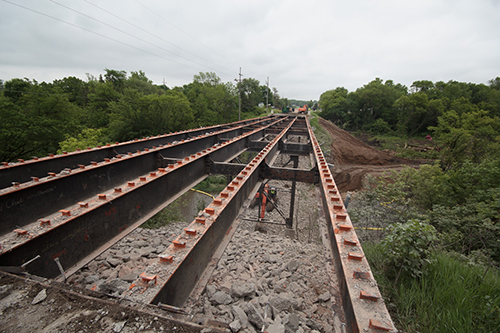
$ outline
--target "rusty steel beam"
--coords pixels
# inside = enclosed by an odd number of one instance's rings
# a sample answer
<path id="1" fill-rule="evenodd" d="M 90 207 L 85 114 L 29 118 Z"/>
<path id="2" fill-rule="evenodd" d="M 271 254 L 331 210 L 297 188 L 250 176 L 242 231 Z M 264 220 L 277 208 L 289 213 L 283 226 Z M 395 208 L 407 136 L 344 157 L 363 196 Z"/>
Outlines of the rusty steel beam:
<path id="1" fill-rule="evenodd" d="M 88 165 L 81 165 L 75 169 L 68 169 L 60 173 L 4 190 L 0 194 L 0 213 L 2 217 L 0 224 L 0 235 L 3 235 L 45 216 L 52 214 L 69 205 L 117 186 L 127 180 L 132 179 L 165 166 L 168 162 L 178 160 L 219 143 L 225 142 L 241 134 L 246 125 L 242 125 L 224 130 L 212 132 L 176 142 L 131 152 L 98 162 L 93 162 Z M 262 128 L 268 123 L 269 119 L 259 120 L 250 123 L 258 128 Z M 220 137 L 225 137 L 221 142 Z"/>
<path id="2" fill-rule="evenodd" d="M 185 302 L 209 263 L 219 245 L 228 235 L 232 225 L 239 212 L 242 205 L 258 182 L 260 170 L 267 159 L 271 159 L 278 153 L 278 143 L 296 119 L 292 119 L 288 124 L 234 179 L 205 210 L 205 215 L 197 218 L 185 230 L 185 234 L 179 236 L 159 258 L 158 263 L 147 268 L 144 274 L 157 282 L 154 286 L 149 285 L 146 291 L 132 290 L 128 296 L 132 298 L 137 297 L 141 293 L 140 298 L 146 297 L 153 304 L 166 304 L 180 308 Z"/>
<path id="3" fill-rule="evenodd" d="M 304 155 L 305 156 L 309 155 L 312 150 L 310 143 L 297 143 L 280 141 L 279 148 L 282 154 Z M 266 146 L 267 142 L 265 141 L 249 141 L 249 147 L 251 151 L 259 151 Z M 304 133 L 308 133 L 305 130 Z"/>
<path id="4" fill-rule="evenodd" d="M 275 167 L 271 167 L 266 164 L 265 163 L 261 169 L 261 178 L 266 179 L 280 180 L 289 181 L 297 181 L 307 183 L 317 184 L 319 181 L 319 173 L 316 167 L 314 167 L 310 170 L 297 169 L 291 168 Z"/>
<path id="5" fill-rule="evenodd" d="M 315 161 L 319 169 L 320 179 L 320 189 L 331 248 L 335 259 L 334 263 L 339 280 L 340 292 L 349 332 L 374 332 L 379 330 L 384 331 L 397 332 L 383 300 L 352 224 L 322 151 L 308 121 L 307 127 L 312 143 Z M 373 295 L 367 298 L 366 295 Z"/>
<path id="6" fill-rule="evenodd" d="M 47 157 L 37 158 L 30 160 L 20 160 L 16 163 L 1 162 L 0 167 L 0 189 L 11 187 L 13 182 L 22 183 L 31 181 L 33 177 L 41 178 L 46 176 L 48 172 L 59 172 L 67 168 L 71 169 L 75 169 L 82 165 L 90 165 L 92 161 L 102 161 L 106 158 L 111 158 L 131 152 L 142 151 L 147 148 L 158 147 L 158 146 L 199 136 L 209 132 L 231 129 L 231 128 L 249 126 L 256 121 L 270 121 L 272 117 L 260 118 L 250 119 L 232 123 L 188 130 L 167 134 L 151 137 L 147 137 L 126 142 L 105 145 L 69 153 L 65 153 L 57 155 L 51 154 Z"/>
<path id="7" fill-rule="evenodd" d="M 41 258 L 29 265 L 28 269 L 31 274 L 52 278 L 59 275 L 59 270 L 53 260 L 58 257 L 63 268 L 72 272 L 99 254 L 117 240 L 130 232 L 164 207 L 178 196 L 206 177 L 206 158 L 216 161 L 231 160 L 246 149 L 246 140 L 261 136 L 264 129 L 283 122 L 287 118 L 278 118 L 273 123 L 246 133 L 238 137 L 200 151 L 173 164 L 137 179 L 131 179 L 122 186 L 70 207 L 54 218 L 52 225 L 44 226 L 32 224 L 32 238 L 29 229 L 27 234 L 17 236 L 26 238 L 23 242 L 10 247 L 3 242 L 0 257 L 0 266 L 19 266 L 40 254 Z"/>

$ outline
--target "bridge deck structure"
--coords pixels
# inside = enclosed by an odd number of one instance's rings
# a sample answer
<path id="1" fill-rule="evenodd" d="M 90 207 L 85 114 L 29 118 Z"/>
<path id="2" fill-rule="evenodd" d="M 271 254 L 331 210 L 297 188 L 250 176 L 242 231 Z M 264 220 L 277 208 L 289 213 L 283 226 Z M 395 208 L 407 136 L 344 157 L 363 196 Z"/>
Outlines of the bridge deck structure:
<path id="1" fill-rule="evenodd" d="M 142 279 L 154 279 L 154 283 L 140 299 L 150 304 L 173 309 L 181 309 L 190 296 L 202 289 L 217 256 L 230 240 L 242 205 L 259 183 L 267 178 L 315 184 L 319 190 L 328 236 L 328 243 L 338 280 L 346 327 L 349 332 L 367 332 L 396 331 L 387 310 L 321 148 L 306 117 L 294 115 L 275 115 L 227 124 L 185 131 L 52 156 L 14 163 L 3 163 L 0 169 L 0 266 L 4 270 L 16 272 L 23 270 L 32 275 L 63 281 L 146 221 L 210 174 L 225 174 L 234 176 L 226 187 L 164 252 L 158 256 L 157 262 L 145 270 Z M 271 161 L 279 154 L 310 156 L 313 166 L 310 170 L 272 167 Z M 238 156 L 247 151 L 254 153 L 253 157 L 248 164 L 234 163 Z M 294 136 L 305 138 L 301 143 L 288 140 Z"/>

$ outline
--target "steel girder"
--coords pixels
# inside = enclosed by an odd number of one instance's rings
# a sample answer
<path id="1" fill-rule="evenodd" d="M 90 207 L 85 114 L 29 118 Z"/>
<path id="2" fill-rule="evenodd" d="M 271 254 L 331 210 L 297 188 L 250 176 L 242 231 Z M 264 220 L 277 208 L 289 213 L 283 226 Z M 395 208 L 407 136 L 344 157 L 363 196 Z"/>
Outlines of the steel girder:
<path id="1" fill-rule="evenodd" d="M 373 329 L 387 331 L 394 331 L 394 325 L 381 296 L 376 283 L 357 236 L 325 158 L 318 142 L 308 122 L 307 129 L 312 140 L 314 158 L 319 170 L 320 178 L 320 190 L 325 218 L 332 252 L 335 258 L 334 263 L 339 282 L 340 292 L 349 332 L 369 332 Z"/>
<path id="2" fill-rule="evenodd" d="M 291 121 L 286 118 L 274 118 L 271 124 L 262 126 L 187 156 L 173 164 L 135 179 L 122 179 L 123 185 L 77 204 L 73 200 L 73 205 L 57 214 L 48 226 L 41 226 L 33 222 L 27 230 L 27 234 L 17 236 L 15 240 L 17 243 L 11 246 L 3 241 L 0 256 L 0 266 L 19 266 L 40 254 L 41 259 L 29 264 L 28 271 L 33 274 L 51 278 L 59 276 L 59 270 L 53 259 L 59 258 L 61 265 L 71 274 L 156 213 L 184 192 L 206 177 L 206 166 L 208 158 L 215 161 L 226 161 L 232 159 L 247 149 L 247 140 L 254 140 L 262 136 L 265 129 L 281 123 Z M 185 148 L 174 153 L 190 151 Z M 149 154 L 153 160 L 154 155 Z"/>
<path id="3" fill-rule="evenodd" d="M 220 143 L 225 142 L 250 130 L 249 125 L 259 128 L 270 123 L 271 119 L 253 120 L 250 124 L 244 124 L 225 129 L 198 134 L 201 130 L 191 131 L 176 135 L 168 135 L 163 141 L 190 135 L 190 139 L 182 139 L 155 146 L 159 141 L 155 139 L 149 139 L 125 145 L 120 144 L 116 146 L 88 153 L 81 153 L 66 157 L 83 158 L 95 157 L 98 151 L 100 155 L 109 155 L 109 149 L 114 149 L 123 152 L 112 158 L 101 159 L 96 162 L 88 162 L 88 165 L 81 165 L 73 169 L 67 169 L 58 174 L 53 174 L 44 178 L 4 190 L 0 194 L 0 213 L 2 217 L 0 224 L 0 236 L 54 213 L 65 207 L 103 192 L 121 184 L 127 180 L 132 179 L 156 170 L 160 167 L 165 167 L 168 162 L 173 162 Z M 62 157 L 49 159 L 47 163 L 53 160 L 64 160 L 67 164 L 76 160 L 66 161 L 63 154 Z M 150 145 L 142 150 L 131 152 L 131 148 L 138 148 L 139 146 Z M 39 163 L 43 165 L 39 169 L 46 167 L 44 160 L 37 163 L 27 163 L 33 167 Z M 17 171 L 21 170 L 22 165 L 18 165 Z M 9 170 L 3 169 L 0 174 Z"/>
<path id="4" fill-rule="evenodd" d="M 65 153 L 58 155 L 51 154 L 50 156 L 41 158 L 36 158 L 27 161 L 21 160 L 17 163 L 11 163 L 3 162 L 0 166 L 0 189 L 6 188 L 12 186 L 12 182 L 24 183 L 30 181 L 35 177 L 39 178 L 46 177 L 48 172 L 54 172 L 58 173 L 67 168 L 72 169 L 76 169 L 81 165 L 90 165 L 92 161 L 104 161 L 105 158 L 112 158 L 118 155 L 125 155 L 130 152 L 143 151 L 147 148 L 158 147 L 177 141 L 185 140 L 209 133 L 234 128 L 240 128 L 251 125 L 257 121 L 270 121 L 271 117 L 250 119 L 232 123 L 194 129 L 140 139 L 136 139 L 131 141 L 106 145 L 102 147 L 90 148 L 70 153 Z"/>

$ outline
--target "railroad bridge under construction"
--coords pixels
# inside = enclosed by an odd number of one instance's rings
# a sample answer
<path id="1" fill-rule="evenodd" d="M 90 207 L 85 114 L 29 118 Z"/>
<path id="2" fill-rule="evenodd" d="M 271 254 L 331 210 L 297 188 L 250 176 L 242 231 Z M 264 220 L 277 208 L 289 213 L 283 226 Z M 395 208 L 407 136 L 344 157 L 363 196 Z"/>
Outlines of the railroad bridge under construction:
<path id="1" fill-rule="evenodd" d="M 347 332 L 392 332 L 396 331 L 379 291 L 325 157 L 306 116 L 287 114 L 270 116 L 209 127 L 200 128 L 113 144 L 14 163 L 3 163 L 0 168 L 0 268 L 7 272 L 47 278 L 62 282 L 153 216 L 184 193 L 211 174 L 222 174 L 234 176 L 226 187 L 164 252 L 158 256 L 155 272 L 142 276 L 143 280 L 154 279 L 154 283 L 145 294 L 145 302 L 174 312 L 182 309 L 190 295 L 204 288 L 218 254 L 228 243 L 235 229 L 234 224 L 239 217 L 243 203 L 252 195 L 264 180 L 280 180 L 315 184 L 320 194 L 320 206 L 326 223 L 328 246 L 335 268 Z M 313 167 L 307 170 L 297 168 L 297 162 L 291 167 L 274 167 L 272 162 L 281 154 L 289 155 L 291 161 L 296 161 L 300 155 L 309 157 Z M 248 164 L 239 163 L 238 156 L 245 152 L 253 152 L 253 157 Z M 293 227 L 293 207 L 286 221 L 287 231 Z M 292 186 L 291 207 L 294 202 L 294 186 Z"/>

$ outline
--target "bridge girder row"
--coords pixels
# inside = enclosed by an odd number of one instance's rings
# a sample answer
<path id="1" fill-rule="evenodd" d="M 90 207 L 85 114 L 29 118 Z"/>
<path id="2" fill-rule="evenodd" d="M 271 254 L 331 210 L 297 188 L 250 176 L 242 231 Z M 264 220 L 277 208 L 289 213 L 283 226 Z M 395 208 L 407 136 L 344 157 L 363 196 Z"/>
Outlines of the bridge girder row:
<path id="1" fill-rule="evenodd" d="M 57 258 L 65 269 L 67 275 L 72 274 L 211 173 L 225 173 L 237 175 L 233 180 L 205 210 L 203 215 L 195 219 L 158 259 L 157 263 L 148 268 L 144 273 L 143 280 L 155 279 L 155 287 L 150 283 L 141 299 L 153 304 L 182 307 L 205 272 L 219 246 L 232 237 L 233 225 L 242 205 L 257 183 L 263 179 L 293 180 L 318 184 L 320 190 L 336 272 L 339 276 L 342 304 L 346 315 L 348 332 L 363 332 L 396 331 L 383 301 L 323 154 L 307 119 L 302 117 L 272 117 L 259 124 L 255 121 L 241 126 L 220 127 L 219 131 L 240 131 L 233 136 L 210 133 L 218 139 L 213 145 L 197 150 L 187 144 L 195 139 L 182 139 L 177 150 L 156 152 L 144 151 L 137 155 L 147 155 L 155 171 L 147 171 L 145 175 L 130 178 L 122 175 L 121 184 L 116 188 L 108 186 L 104 192 L 68 208 L 73 215 L 68 216 L 63 212 L 57 217 L 64 222 L 52 227 L 39 225 L 35 227 L 51 230 L 30 238 L 30 234 L 18 236 L 27 238 L 22 244 L 10 249 L 0 248 L 0 266 L 18 266 L 40 254 L 41 258 L 28 266 L 28 271 L 33 274 L 61 279 L 58 269 L 53 260 Z M 311 170 L 269 167 L 268 163 L 280 152 L 298 155 L 310 155 L 315 165 Z M 248 165 L 227 163 L 246 150 L 260 151 Z M 290 141 L 290 136 L 307 137 L 304 143 Z M 138 167 L 132 164 L 123 163 L 130 168 Z"/>
<path id="2" fill-rule="evenodd" d="M 284 122 L 289 122 L 288 118 L 274 118 L 272 123 L 258 127 L 253 130 L 193 153 L 164 168 L 160 168 L 137 177 L 124 179 L 123 175 L 117 174 L 112 176 L 119 177 L 122 183 L 80 202 L 73 198 L 71 204 L 54 213 L 23 227 L 25 233 L 17 235 L 12 231 L 0 238 L 0 266 L 19 266 L 40 254 L 41 258 L 28 266 L 28 271 L 32 274 L 50 278 L 58 276 L 60 271 L 53 261 L 57 257 L 68 275 L 73 273 L 151 217 L 190 188 L 206 177 L 208 161 L 224 162 L 231 160 L 247 149 L 247 142 L 264 136 L 264 130 Z M 137 167 L 139 163 L 133 162 L 127 163 L 127 159 L 119 160 L 125 168 Z M 71 192 L 77 198 L 79 189 L 75 189 L 67 194 L 71 199 Z M 190 141 L 179 143 L 188 145 Z M 156 156 L 149 154 L 154 161 Z M 4 219 L 0 223 L 5 224 Z M 138 157 L 145 155 L 141 153 Z"/>
<path id="3" fill-rule="evenodd" d="M 169 162 L 173 163 L 204 149 L 220 144 L 249 131 L 249 124 L 256 129 L 271 123 L 273 118 L 265 118 L 225 129 L 202 133 L 194 136 L 201 131 L 192 131 L 162 138 L 172 140 L 180 135 L 193 134 L 190 138 L 167 142 L 154 146 L 159 141 L 151 139 L 141 140 L 141 144 L 150 146 L 136 151 L 125 151 L 135 147 L 135 143 L 124 145 L 117 145 L 123 152 L 111 158 L 106 157 L 100 160 L 89 161 L 87 165 L 81 164 L 71 169 L 72 157 L 78 157 L 80 162 L 84 152 L 73 155 L 61 155 L 59 163 L 65 162 L 65 170 L 57 174 L 53 173 L 37 180 L 0 190 L 0 213 L 2 217 L 0 224 L 0 236 L 54 213 L 65 207 L 109 190 L 129 179 L 133 179 L 166 166 Z M 26 163 L 39 171 L 46 166 L 43 161 Z M 17 172 L 22 172 L 22 165 L 18 165 Z M 102 148 L 99 153 L 106 154 L 106 149 Z M 4 168 L 0 174 L 9 170 Z M 42 167 L 35 167 L 40 163 Z M 86 157 L 95 157 L 91 155 Z"/>
<path id="4" fill-rule="evenodd" d="M 81 165 L 90 165 L 92 161 L 103 161 L 107 158 L 110 159 L 120 155 L 126 155 L 130 152 L 143 151 L 148 148 L 158 147 L 163 146 L 176 141 L 187 140 L 196 137 L 203 136 L 210 133 L 234 129 L 241 129 L 245 127 L 251 128 L 257 122 L 270 121 L 272 117 L 264 117 L 244 120 L 232 123 L 198 128 L 150 137 L 146 137 L 129 141 L 90 148 L 73 152 L 64 152 L 58 155 L 52 154 L 46 157 L 35 157 L 30 160 L 19 160 L 15 163 L 2 162 L 0 165 L 0 189 L 11 187 L 13 182 L 21 184 L 30 181 L 34 178 L 41 178 L 46 177 L 49 172 L 54 172 L 58 173 L 65 169 L 77 169 Z"/>

